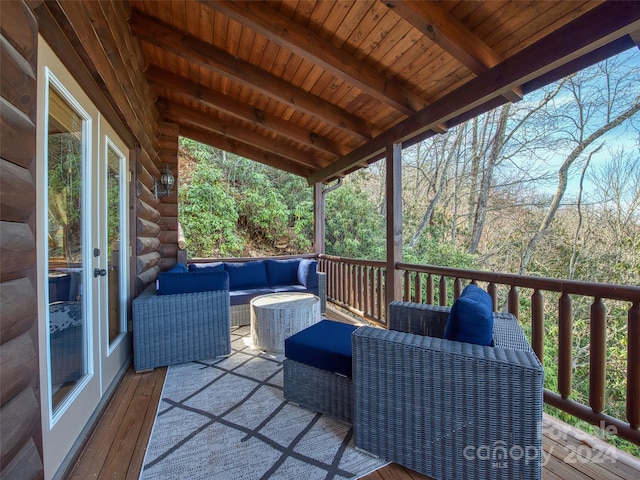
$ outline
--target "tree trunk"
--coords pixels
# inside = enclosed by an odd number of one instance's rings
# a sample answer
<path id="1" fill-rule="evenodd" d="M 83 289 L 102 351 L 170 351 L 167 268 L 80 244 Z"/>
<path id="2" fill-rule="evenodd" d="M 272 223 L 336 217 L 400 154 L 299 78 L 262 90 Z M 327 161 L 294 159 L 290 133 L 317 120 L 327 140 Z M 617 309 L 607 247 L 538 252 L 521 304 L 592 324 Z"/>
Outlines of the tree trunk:
<path id="1" fill-rule="evenodd" d="M 524 274 L 531 260 L 533 254 L 539 242 L 548 229 L 555 216 L 560 205 L 566 189 L 568 181 L 568 171 L 570 167 L 586 149 L 590 145 L 599 138 L 612 129 L 616 127 L 639 111 L 640 111 L 640 100 L 636 99 L 633 105 L 627 110 L 598 129 L 577 145 L 571 152 L 561 165 L 558 172 L 558 184 L 555 193 L 547 210 L 547 212 L 538 229 L 529 242 L 522 256 L 518 272 L 520 274 Z"/>
<path id="2" fill-rule="evenodd" d="M 503 149 L 506 129 L 511 104 L 507 103 L 501 109 L 497 128 L 492 143 L 492 147 L 486 163 L 480 187 L 480 190 L 477 201 L 472 230 L 469 249 L 469 253 L 475 254 L 478 248 L 484 227 L 490 191 L 493 181 L 493 171 Z"/>
<path id="3" fill-rule="evenodd" d="M 426 228 L 431 222 L 435 208 L 444 190 L 449 177 L 447 172 L 452 161 L 458 156 L 460 147 L 464 134 L 464 128 L 458 128 L 453 145 L 446 152 L 448 143 L 443 143 L 443 154 L 446 153 L 445 159 L 437 176 L 437 184 L 433 197 L 429 203 L 416 231 L 409 243 L 409 248 L 416 248 L 416 247 Z"/>

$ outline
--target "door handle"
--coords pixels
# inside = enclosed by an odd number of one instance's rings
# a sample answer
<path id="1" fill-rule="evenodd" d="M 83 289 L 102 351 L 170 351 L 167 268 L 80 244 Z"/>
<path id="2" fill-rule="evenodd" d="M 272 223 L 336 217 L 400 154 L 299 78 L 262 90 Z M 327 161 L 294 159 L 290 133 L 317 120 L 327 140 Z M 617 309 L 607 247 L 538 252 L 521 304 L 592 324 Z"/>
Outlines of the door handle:
<path id="1" fill-rule="evenodd" d="M 93 271 L 94 277 L 95 278 L 97 278 L 99 276 L 106 276 L 107 272 L 106 269 L 104 269 L 94 268 L 94 273 Z"/>

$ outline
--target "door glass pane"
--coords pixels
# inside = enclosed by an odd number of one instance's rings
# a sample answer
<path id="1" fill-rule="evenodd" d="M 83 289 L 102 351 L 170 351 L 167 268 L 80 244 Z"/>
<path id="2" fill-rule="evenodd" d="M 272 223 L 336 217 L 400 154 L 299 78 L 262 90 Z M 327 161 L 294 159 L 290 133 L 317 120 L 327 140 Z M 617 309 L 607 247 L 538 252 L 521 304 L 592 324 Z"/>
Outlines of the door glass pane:
<path id="1" fill-rule="evenodd" d="M 121 288 L 120 284 L 121 278 L 121 197 L 122 157 L 108 144 L 107 149 L 107 238 L 108 260 L 107 276 L 108 284 L 108 306 L 109 344 L 112 344 L 123 330 L 123 326 L 121 298 Z"/>
<path id="2" fill-rule="evenodd" d="M 50 389 L 54 411 L 82 377 L 87 373 L 86 330 L 83 279 L 84 266 L 83 243 L 83 211 L 86 207 L 83 203 L 83 153 L 85 149 L 83 144 L 85 123 L 82 118 L 73 108 L 54 88 L 49 87 L 47 176 L 48 180 L 48 255 L 49 281 L 49 363 L 51 372 Z"/>

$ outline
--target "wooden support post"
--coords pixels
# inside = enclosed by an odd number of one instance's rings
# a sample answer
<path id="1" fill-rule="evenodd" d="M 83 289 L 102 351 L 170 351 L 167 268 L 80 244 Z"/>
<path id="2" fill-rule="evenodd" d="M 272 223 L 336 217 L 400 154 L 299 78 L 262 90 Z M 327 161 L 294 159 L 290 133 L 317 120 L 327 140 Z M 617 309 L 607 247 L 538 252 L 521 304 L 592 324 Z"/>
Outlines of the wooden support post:
<path id="1" fill-rule="evenodd" d="M 316 254 L 325 254 L 325 200 L 323 192 L 323 183 L 314 183 L 314 249 Z"/>
<path id="2" fill-rule="evenodd" d="M 387 307 L 393 300 L 402 300 L 402 272 L 396 268 L 396 264 L 402 260 L 402 194 L 401 171 L 401 156 L 402 148 L 400 144 L 387 145 L 386 158 L 386 204 L 387 220 L 386 227 L 387 231 L 386 252 L 386 285 L 385 298 Z"/>

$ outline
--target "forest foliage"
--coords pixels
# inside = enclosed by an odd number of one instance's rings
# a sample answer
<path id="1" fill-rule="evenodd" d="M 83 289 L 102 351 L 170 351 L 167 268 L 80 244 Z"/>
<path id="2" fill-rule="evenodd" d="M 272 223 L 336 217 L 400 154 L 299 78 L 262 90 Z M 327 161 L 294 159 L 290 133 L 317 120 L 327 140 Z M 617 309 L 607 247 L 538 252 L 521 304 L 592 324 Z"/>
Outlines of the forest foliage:
<path id="1" fill-rule="evenodd" d="M 403 151 L 403 258 L 406 262 L 627 285 L 640 286 L 640 59 L 636 48 L 527 95 L 521 102 L 500 107 Z M 182 139 L 179 181 L 179 215 L 190 257 L 254 256 L 312 252 L 313 235 L 313 195 L 305 180 L 190 140 Z M 326 195 L 326 254 L 377 260 L 385 259 L 385 165 L 383 160 L 347 176 L 340 186 Z M 626 361 L 626 304 L 608 304 L 607 413 L 624 420 Z M 588 405 L 589 298 L 574 301 L 574 398 Z M 557 314 L 546 315 L 545 370 L 547 388 L 554 390 L 557 383 Z M 640 449 L 619 442 L 637 456 Z M 568 416 L 554 412 L 566 420 Z"/>

